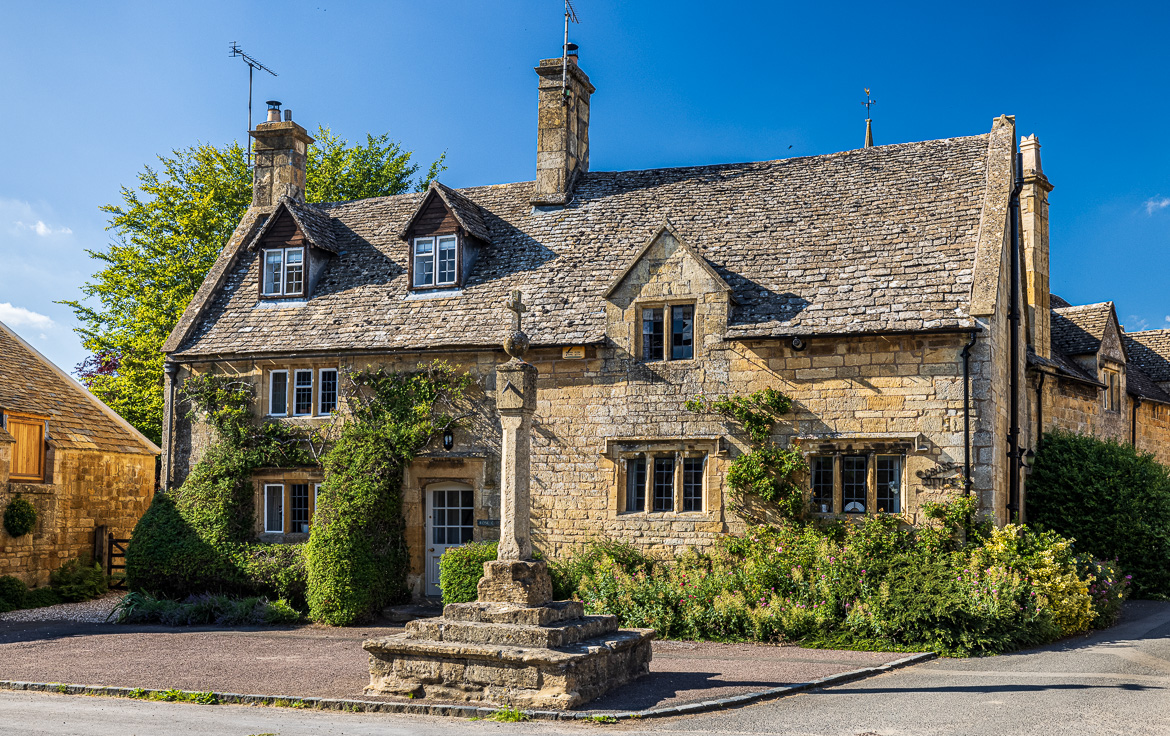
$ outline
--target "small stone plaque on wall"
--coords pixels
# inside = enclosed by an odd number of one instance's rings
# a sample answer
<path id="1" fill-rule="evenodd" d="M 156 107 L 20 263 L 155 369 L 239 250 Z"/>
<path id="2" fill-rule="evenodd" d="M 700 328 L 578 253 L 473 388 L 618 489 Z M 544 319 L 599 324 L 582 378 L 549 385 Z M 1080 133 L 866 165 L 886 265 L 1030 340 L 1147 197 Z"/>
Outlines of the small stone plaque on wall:
<path id="1" fill-rule="evenodd" d="M 584 359 L 586 356 L 584 346 L 574 346 L 572 347 L 564 347 L 562 351 L 562 358 L 566 360 L 575 360 Z"/>
<path id="2" fill-rule="evenodd" d="M 481 527 L 500 527 L 500 519 L 477 519 L 477 525 Z"/>

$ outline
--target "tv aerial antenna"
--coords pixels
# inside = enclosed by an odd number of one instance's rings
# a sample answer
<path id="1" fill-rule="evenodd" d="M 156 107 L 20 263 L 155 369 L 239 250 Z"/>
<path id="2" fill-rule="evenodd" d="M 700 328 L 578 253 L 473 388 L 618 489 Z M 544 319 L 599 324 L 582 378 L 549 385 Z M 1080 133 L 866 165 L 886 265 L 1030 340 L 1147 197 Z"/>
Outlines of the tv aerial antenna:
<path id="1" fill-rule="evenodd" d="M 562 96 L 566 105 L 568 101 L 567 76 L 567 58 L 569 47 L 568 34 L 570 21 L 577 24 L 581 24 L 573 6 L 571 0 L 564 0 L 564 40 L 562 48 Z"/>
<path id="2" fill-rule="evenodd" d="M 278 74 L 241 49 L 236 41 L 230 43 L 230 57 L 239 57 L 243 59 L 249 68 L 248 118 L 248 132 L 252 131 L 252 104 L 253 72 L 257 69 L 267 72 L 276 78 Z M 247 159 L 249 168 L 252 163 L 252 143 L 249 136 L 247 150 Z"/>

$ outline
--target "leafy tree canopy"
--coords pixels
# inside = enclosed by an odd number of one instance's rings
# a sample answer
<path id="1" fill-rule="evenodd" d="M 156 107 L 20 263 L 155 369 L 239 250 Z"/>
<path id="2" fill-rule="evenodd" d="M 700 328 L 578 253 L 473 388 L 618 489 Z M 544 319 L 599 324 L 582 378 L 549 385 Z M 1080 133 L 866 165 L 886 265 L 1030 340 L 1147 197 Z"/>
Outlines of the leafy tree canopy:
<path id="1" fill-rule="evenodd" d="M 222 147 L 200 144 L 159 157 L 158 167 L 144 166 L 136 188 L 121 187 L 121 202 L 104 206 L 114 238 L 105 249 L 86 251 L 101 267 L 83 287 L 84 300 L 61 302 L 73 308 L 84 347 L 92 355 L 74 369 L 82 381 L 105 402 L 153 441 L 160 442 L 163 405 L 161 386 L 163 359 L 161 348 L 252 200 L 252 180 L 243 145 L 232 143 Z M 310 202 L 342 201 L 421 190 L 445 168 L 442 156 L 421 176 L 412 154 L 387 135 L 367 135 L 365 143 L 352 143 L 320 126 L 306 158 L 306 199 Z"/>

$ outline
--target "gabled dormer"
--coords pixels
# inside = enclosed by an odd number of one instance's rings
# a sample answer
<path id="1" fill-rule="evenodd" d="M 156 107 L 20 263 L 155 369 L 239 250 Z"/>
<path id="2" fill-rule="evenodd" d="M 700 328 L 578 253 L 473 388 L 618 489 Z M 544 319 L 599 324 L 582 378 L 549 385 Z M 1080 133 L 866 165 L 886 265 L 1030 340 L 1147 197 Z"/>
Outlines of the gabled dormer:
<path id="1" fill-rule="evenodd" d="M 482 249 L 490 243 L 490 236 L 479 207 L 458 192 L 437 182 L 432 182 L 422 201 L 399 235 L 408 245 L 408 282 L 410 291 L 423 291 L 460 288 L 465 284 Z"/>
<path id="2" fill-rule="evenodd" d="M 733 295 L 731 288 L 708 261 L 679 235 L 669 223 L 664 223 L 651 236 L 611 283 L 605 294 L 607 302 L 607 336 L 616 344 L 625 348 L 634 359 L 649 363 L 693 360 L 702 356 L 706 347 L 720 341 L 726 329 Z"/>
<path id="3" fill-rule="evenodd" d="M 339 252 L 334 237 L 331 218 L 310 205 L 303 204 L 286 197 L 281 199 L 272 215 L 266 220 L 253 239 L 248 249 L 258 251 L 259 275 L 259 299 L 264 300 L 308 299 L 330 258 Z"/>

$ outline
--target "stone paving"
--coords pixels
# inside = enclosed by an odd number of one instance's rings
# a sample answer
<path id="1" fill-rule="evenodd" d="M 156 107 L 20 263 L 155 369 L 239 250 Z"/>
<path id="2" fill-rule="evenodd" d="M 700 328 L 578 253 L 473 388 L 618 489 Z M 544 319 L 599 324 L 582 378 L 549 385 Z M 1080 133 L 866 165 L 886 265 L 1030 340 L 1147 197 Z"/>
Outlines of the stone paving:
<path id="1" fill-rule="evenodd" d="M 285 696 L 396 700 L 366 696 L 363 691 L 369 680 L 367 655 L 360 645 L 365 639 L 402 632 L 399 626 L 336 628 L 315 626 L 233 629 L 209 627 L 181 628 L 64 622 L 5 622 L 0 622 L 0 658 L 3 679 L 78 684 L 246 693 Z M 905 654 L 803 649 L 799 647 L 664 641 L 655 643 L 650 675 L 586 705 L 586 710 L 609 711 L 667 707 L 717 699 L 805 681 L 901 659 Z"/>

